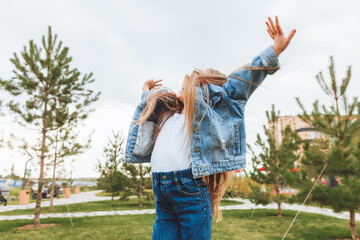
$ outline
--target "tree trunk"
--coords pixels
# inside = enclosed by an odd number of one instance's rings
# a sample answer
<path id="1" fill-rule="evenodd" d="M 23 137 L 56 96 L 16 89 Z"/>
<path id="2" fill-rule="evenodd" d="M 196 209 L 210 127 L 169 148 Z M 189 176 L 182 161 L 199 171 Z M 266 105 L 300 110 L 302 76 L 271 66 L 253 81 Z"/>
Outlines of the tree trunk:
<path id="1" fill-rule="evenodd" d="M 54 164 L 53 173 L 52 182 L 52 186 L 50 196 L 50 210 L 52 211 L 54 210 L 53 207 L 54 192 L 55 182 L 55 173 L 56 169 L 57 153 L 58 136 L 58 132 L 57 131 L 56 140 L 55 147 Z"/>
<path id="2" fill-rule="evenodd" d="M 359 240 L 359 236 L 356 229 L 355 220 L 355 213 L 354 209 L 350 209 L 349 211 L 350 215 L 349 223 L 350 227 L 350 229 L 352 236 L 353 240 Z"/>
<path id="3" fill-rule="evenodd" d="M 39 229 L 40 225 L 40 209 L 42 197 L 43 179 L 44 166 L 45 150 L 45 144 L 47 129 L 47 115 L 46 117 L 47 109 L 47 101 L 45 101 L 44 108 L 43 116 L 42 137 L 41 152 L 40 159 L 41 157 L 40 166 L 40 174 L 39 178 L 37 195 L 34 220 L 34 227 Z M 48 90 L 45 91 L 46 98 L 48 94 Z"/>
<path id="4" fill-rule="evenodd" d="M 280 198 L 279 188 L 279 184 L 278 175 L 276 175 L 275 187 L 276 189 L 276 202 L 278 206 L 278 217 L 281 217 L 282 215 L 281 207 L 281 203 L 279 198 Z"/>
<path id="5" fill-rule="evenodd" d="M 45 148 L 46 130 L 46 119 L 42 121 L 45 121 L 42 133 L 42 139 L 41 154 L 40 173 L 38 185 L 37 197 L 35 211 L 34 223 L 34 227 L 36 228 L 40 227 L 40 209 L 42 197 L 43 179 L 44 164 L 45 152 Z"/>
<path id="6" fill-rule="evenodd" d="M 141 186 L 142 180 L 143 175 L 142 177 L 143 173 L 142 172 L 142 167 L 141 165 L 139 166 L 140 170 L 140 174 L 139 172 L 140 177 L 139 184 L 139 207 L 142 207 L 142 184 Z"/>
<path id="7" fill-rule="evenodd" d="M 114 201 L 114 191 L 112 194 L 112 199 L 111 200 L 113 204 Z"/>
<path id="8" fill-rule="evenodd" d="M 54 210 L 53 207 L 54 194 L 55 180 L 55 175 L 56 163 L 56 159 L 55 157 L 54 164 L 53 175 L 52 182 L 52 186 L 50 196 L 50 210 L 52 211 Z"/>
<path id="9" fill-rule="evenodd" d="M 23 181 L 22 184 L 22 190 L 26 189 L 25 188 L 26 183 L 25 178 L 26 180 L 26 173 L 27 163 L 26 161 L 24 172 L 23 180 L 21 181 Z"/>
<path id="10" fill-rule="evenodd" d="M 278 217 L 281 217 L 282 216 L 281 203 L 282 202 L 279 202 L 277 203 L 278 207 Z"/>

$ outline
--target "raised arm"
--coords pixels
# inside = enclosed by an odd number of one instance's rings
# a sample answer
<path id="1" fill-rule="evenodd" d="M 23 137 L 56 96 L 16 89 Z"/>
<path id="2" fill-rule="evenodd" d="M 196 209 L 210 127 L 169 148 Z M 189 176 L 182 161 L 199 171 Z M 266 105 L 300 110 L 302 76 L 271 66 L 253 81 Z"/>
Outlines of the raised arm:
<path id="1" fill-rule="evenodd" d="M 291 31 L 288 37 L 285 37 L 283 32 L 281 28 L 277 17 L 275 17 L 276 24 L 275 25 L 270 17 L 269 22 L 265 22 L 268 27 L 267 31 L 274 42 L 273 46 L 268 47 L 252 60 L 252 62 L 248 64 L 249 67 L 242 67 L 236 70 L 230 74 L 227 81 L 223 86 L 229 97 L 236 100 L 243 100 L 247 101 L 250 96 L 255 90 L 262 82 L 268 74 L 272 74 L 276 72 L 280 67 L 278 57 L 286 48 L 290 42 L 296 31 L 295 29 Z M 258 70 L 255 68 L 264 68 L 264 70 Z"/>

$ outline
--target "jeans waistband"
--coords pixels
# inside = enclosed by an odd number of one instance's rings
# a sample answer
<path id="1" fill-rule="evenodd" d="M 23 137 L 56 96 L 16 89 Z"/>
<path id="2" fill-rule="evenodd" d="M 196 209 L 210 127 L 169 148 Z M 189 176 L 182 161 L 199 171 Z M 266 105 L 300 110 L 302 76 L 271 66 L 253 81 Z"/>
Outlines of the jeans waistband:
<path id="1" fill-rule="evenodd" d="M 169 182 L 180 183 L 188 180 L 192 180 L 193 178 L 193 176 L 191 168 L 189 168 L 187 169 L 175 171 L 165 172 L 153 172 L 152 174 L 152 178 L 154 182 Z"/>

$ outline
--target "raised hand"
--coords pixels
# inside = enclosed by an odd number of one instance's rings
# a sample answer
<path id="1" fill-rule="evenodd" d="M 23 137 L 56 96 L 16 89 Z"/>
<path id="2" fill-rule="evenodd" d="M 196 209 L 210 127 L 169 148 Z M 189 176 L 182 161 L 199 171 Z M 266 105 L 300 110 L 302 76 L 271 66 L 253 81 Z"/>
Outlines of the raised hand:
<path id="1" fill-rule="evenodd" d="M 142 90 L 143 92 L 147 90 L 151 90 L 153 88 L 157 86 L 161 86 L 162 84 L 158 82 L 162 81 L 162 79 L 154 81 L 153 79 L 149 79 L 151 80 L 147 80 L 144 84 Z"/>
<path id="2" fill-rule="evenodd" d="M 276 24 L 274 24 L 274 23 L 270 17 L 268 17 L 269 22 L 266 22 L 267 27 L 268 27 L 267 31 L 272 39 L 274 40 L 274 50 L 277 56 L 279 56 L 281 52 L 283 52 L 286 48 L 290 42 L 296 31 L 295 29 L 292 30 L 288 36 L 289 37 L 285 37 L 283 32 L 280 26 L 277 15 L 275 18 Z"/>

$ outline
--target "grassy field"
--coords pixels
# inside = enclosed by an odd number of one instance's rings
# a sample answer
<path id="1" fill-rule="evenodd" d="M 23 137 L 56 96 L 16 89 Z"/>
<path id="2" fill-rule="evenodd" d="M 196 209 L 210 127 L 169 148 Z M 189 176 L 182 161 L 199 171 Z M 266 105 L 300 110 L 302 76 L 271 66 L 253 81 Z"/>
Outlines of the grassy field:
<path id="1" fill-rule="evenodd" d="M 18 230 L 17 227 L 28 224 L 32 224 L 32 220 L 1 221 L 0 228 L 0 239 L 62 239 L 66 240 L 71 239 L 136 239 L 151 239 L 152 227 L 155 217 L 154 213 L 146 215 L 111 216 L 99 217 L 73 218 L 74 226 L 72 228 L 69 219 L 44 219 L 40 221 L 43 223 L 58 223 L 58 226 L 39 229 L 34 229 Z M 256 210 L 252 219 L 249 219 L 251 215 L 251 210 L 223 211 L 224 218 L 222 222 L 218 223 L 213 223 L 212 239 L 227 239 L 231 240 L 242 239 L 276 240 L 281 239 L 286 230 L 293 218 L 296 212 L 292 211 L 283 211 L 284 217 L 280 218 L 274 217 L 276 210 Z M 292 228 L 287 239 L 320 239 L 350 239 L 351 237 L 348 225 L 348 221 L 320 215 L 305 213 L 301 213 Z"/>
<path id="2" fill-rule="evenodd" d="M 101 211 L 124 210 L 133 210 L 148 209 L 155 208 L 154 201 L 143 200 L 143 206 L 139 208 L 138 198 L 131 198 L 127 201 L 123 202 L 115 199 L 112 205 L 110 200 L 105 201 L 87 202 L 86 203 L 72 204 L 68 205 L 70 212 L 84 212 Z M 4 212 L 0 212 L 0 215 L 28 215 L 34 213 L 34 209 L 28 209 L 24 210 L 16 210 Z M 41 213 L 63 213 L 67 212 L 66 205 L 59 205 L 54 207 L 54 211 L 50 211 L 48 207 L 41 207 Z M 222 206 L 229 205 L 233 205 L 244 204 L 241 202 L 227 200 L 223 200 L 221 204 Z"/>

